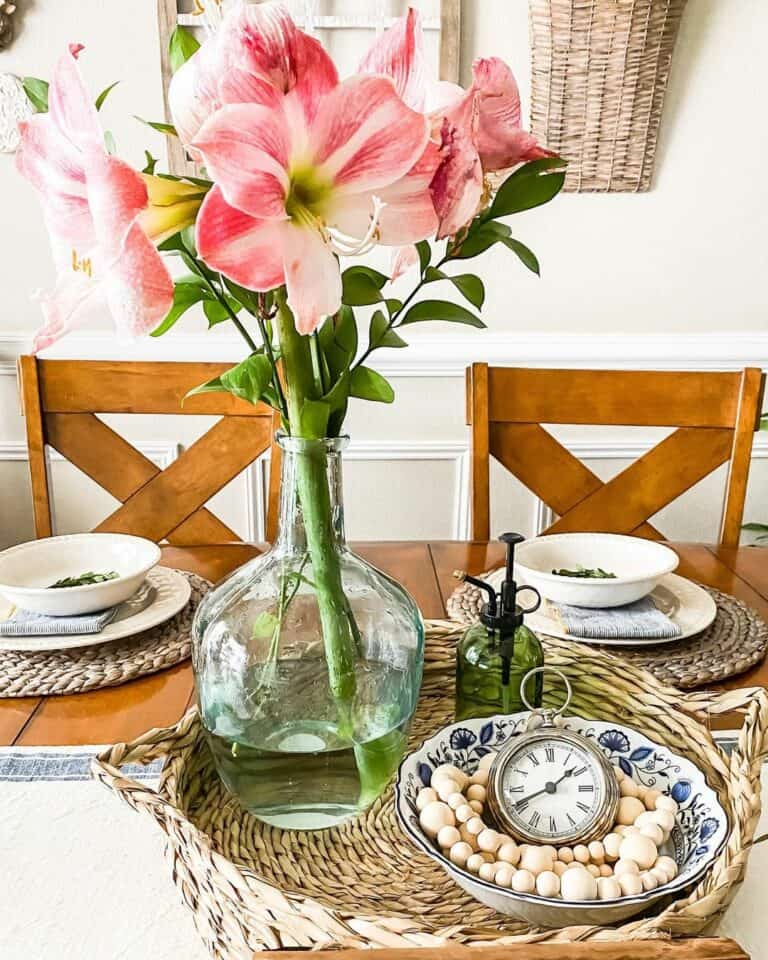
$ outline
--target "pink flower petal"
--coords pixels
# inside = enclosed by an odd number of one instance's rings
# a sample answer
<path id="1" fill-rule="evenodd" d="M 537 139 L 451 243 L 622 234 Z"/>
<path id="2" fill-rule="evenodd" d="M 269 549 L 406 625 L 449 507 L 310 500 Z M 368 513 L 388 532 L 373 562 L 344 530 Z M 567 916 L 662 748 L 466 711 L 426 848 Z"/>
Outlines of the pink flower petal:
<path id="1" fill-rule="evenodd" d="M 169 107 L 174 125 L 181 140 L 195 160 L 200 160 L 199 152 L 192 146 L 192 142 L 204 123 L 221 105 L 218 84 L 220 76 L 226 77 L 228 72 L 218 73 L 217 56 L 218 52 L 215 39 L 210 39 L 203 44 L 191 58 L 176 71 L 169 85 L 168 97 Z"/>
<path id="2" fill-rule="evenodd" d="M 286 281 L 283 266 L 283 248 L 286 226 L 283 222 L 256 219 L 228 204 L 219 185 L 212 188 L 203 202 L 196 224 L 196 243 L 199 254 L 208 265 L 243 286 L 253 290 L 266 291 L 282 285 Z"/>
<path id="3" fill-rule="evenodd" d="M 311 132 L 311 140 L 315 147 L 315 162 L 322 165 L 325 173 L 347 192 L 364 192 L 384 187 L 406 174 L 422 155 L 428 139 L 428 124 L 425 117 L 407 107 L 397 95 L 393 83 L 385 78 L 369 76 L 355 76 L 340 84 L 324 99 Z"/>
<path id="4" fill-rule="evenodd" d="M 414 8 L 409 8 L 408 13 L 377 38 L 358 67 L 358 74 L 378 74 L 390 77 L 394 82 L 397 93 L 406 104 L 414 110 L 423 112 L 425 108 L 427 84 L 422 27 L 420 14 Z"/>
<path id="5" fill-rule="evenodd" d="M 419 263 L 418 251 L 414 245 L 407 245 L 393 250 L 392 254 L 390 270 L 390 277 L 393 282 L 410 270 L 411 268 Z"/>
<path id="6" fill-rule="evenodd" d="M 441 150 L 442 161 L 431 184 L 432 197 L 440 223 L 437 239 L 454 235 L 473 218 L 481 202 L 483 187 L 483 173 L 475 142 L 477 111 L 474 93 L 470 91 L 456 110 L 444 119 L 441 132 Z"/>
<path id="7" fill-rule="evenodd" d="M 83 272 L 70 271 L 60 274 L 53 292 L 40 296 L 40 303 L 45 323 L 34 333 L 32 344 L 32 353 L 36 354 L 52 345 L 72 330 L 82 325 L 92 316 L 97 306 L 104 301 L 98 298 L 98 286 Z M 98 300 L 98 304 L 93 303 L 94 299 Z"/>
<path id="8" fill-rule="evenodd" d="M 325 316 L 335 314 L 341 305 L 342 285 L 338 261 L 319 232 L 314 230 L 290 225 L 286 229 L 284 245 L 285 275 L 289 305 L 294 315 L 297 330 L 303 334 L 312 333 L 321 323 Z"/>
<path id="9" fill-rule="evenodd" d="M 88 197 L 96 238 L 100 248 L 102 258 L 108 263 L 118 260 L 123 254 L 127 239 L 139 214 L 146 208 L 148 198 L 147 187 L 141 175 L 120 159 L 102 152 L 98 152 L 85 159 L 89 189 Z"/>
<path id="10" fill-rule="evenodd" d="M 438 220 L 430 188 L 441 161 L 441 152 L 435 143 L 428 141 L 427 147 L 416 165 L 402 178 L 381 190 L 378 195 L 384 205 L 379 218 L 379 239 L 382 244 L 398 246 L 422 240 L 434 235 L 438 228 Z"/>
<path id="11" fill-rule="evenodd" d="M 118 260 L 106 274 L 104 280 L 104 291 L 119 337 L 132 339 L 151 332 L 165 317 L 173 303 L 174 291 L 173 281 L 160 255 L 139 225 L 135 224 L 129 231 Z"/>
<path id="12" fill-rule="evenodd" d="M 534 137 L 521 128 L 521 112 L 519 92 L 514 76 L 508 65 L 498 58 L 477 59 L 473 65 L 474 89 L 477 93 L 478 111 L 477 145 L 484 171 L 504 170 L 525 161 L 553 155 L 539 147 Z"/>
<path id="13" fill-rule="evenodd" d="M 217 42 L 220 51 L 227 51 L 233 65 L 246 72 L 271 84 L 278 93 L 285 94 L 294 91 L 301 104 L 308 123 L 313 119 L 320 99 L 339 82 L 335 65 L 320 43 L 297 28 L 288 11 L 281 3 L 242 5 L 225 17 Z"/>
<path id="14" fill-rule="evenodd" d="M 290 136 L 283 113 L 255 104 L 225 105 L 206 122 L 193 143 L 203 156 L 208 172 L 223 190 L 228 202 L 250 215 L 261 219 L 285 217 L 285 202 L 288 185 L 287 168 L 289 164 Z"/>
<path id="15" fill-rule="evenodd" d="M 57 63 L 49 89 L 49 116 L 56 128 L 74 145 L 83 146 L 87 145 L 103 147 L 102 133 L 94 103 L 84 83 L 77 64 L 77 58 L 83 46 L 72 45 L 69 53 L 62 56 Z"/>

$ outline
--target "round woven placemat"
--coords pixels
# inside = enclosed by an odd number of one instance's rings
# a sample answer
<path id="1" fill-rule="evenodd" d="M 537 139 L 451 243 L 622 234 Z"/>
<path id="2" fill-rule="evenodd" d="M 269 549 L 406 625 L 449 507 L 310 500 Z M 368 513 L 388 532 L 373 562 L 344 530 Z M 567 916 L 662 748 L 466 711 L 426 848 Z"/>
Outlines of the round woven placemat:
<path id="1" fill-rule="evenodd" d="M 116 685 L 163 670 L 189 658 L 191 650 L 191 624 L 196 607 L 211 587 L 210 581 L 185 571 L 178 571 L 190 581 L 191 591 L 190 600 L 182 610 L 164 623 L 133 636 L 102 644 L 68 650 L 35 652 L 0 651 L 0 698 L 7 698 L 79 693 Z"/>
<path id="2" fill-rule="evenodd" d="M 717 612 L 715 620 L 707 630 L 695 636 L 661 646 L 643 647 L 605 647 L 611 654 L 626 659 L 650 672 L 663 682 L 684 689 L 690 689 L 721 681 L 744 672 L 763 659 L 768 648 L 768 624 L 744 603 L 732 596 L 704 586 L 716 602 Z M 446 607 L 451 620 L 468 623 L 477 619 L 483 602 L 481 591 L 471 584 L 461 583 L 449 598 Z M 491 574 L 482 574 L 483 579 Z"/>

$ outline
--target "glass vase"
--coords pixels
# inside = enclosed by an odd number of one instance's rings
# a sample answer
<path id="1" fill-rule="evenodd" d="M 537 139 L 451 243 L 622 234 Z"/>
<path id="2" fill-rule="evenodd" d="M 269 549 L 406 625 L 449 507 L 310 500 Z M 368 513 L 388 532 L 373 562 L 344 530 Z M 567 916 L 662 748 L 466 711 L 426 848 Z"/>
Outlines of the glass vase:
<path id="1" fill-rule="evenodd" d="M 422 678 L 424 630 L 418 607 L 401 585 L 353 553 L 345 542 L 341 454 L 347 438 L 316 440 L 282 437 L 281 501 L 277 539 L 269 551 L 244 565 L 206 596 L 194 621 L 193 665 L 203 724 L 220 778 L 245 809 L 272 826 L 293 829 L 319 829 L 333 826 L 365 810 L 384 790 L 402 758 Z"/>

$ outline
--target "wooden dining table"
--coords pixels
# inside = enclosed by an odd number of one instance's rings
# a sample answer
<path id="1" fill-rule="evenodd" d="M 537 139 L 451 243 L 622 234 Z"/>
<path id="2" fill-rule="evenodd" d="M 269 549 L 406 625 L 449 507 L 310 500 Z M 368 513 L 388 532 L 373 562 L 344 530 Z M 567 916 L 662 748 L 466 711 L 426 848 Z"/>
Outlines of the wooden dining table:
<path id="1" fill-rule="evenodd" d="M 195 693 L 189 662 L 116 687 L 83 694 L 12 699 L 0 699 L 0 746 L 97 745 L 129 741 L 151 728 L 173 725 L 194 702 Z M 477 574 L 502 565 L 504 554 L 503 544 L 496 542 L 411 541 L 354 544 L 356 552 L 403 583 L 416 600 L 425 618 L 445 618 L 447 600 L 457 583 L 452 574 L 458 569 Z M 678 573 L 738 597 L 768 621 L 768 548 L 730 548 L 688 543 L 671 543 L 681 559 Z M 238 543 L 212 546 L 164 547 L 162 564 L 196 573 L 215 583 L 265 548 Z M 768 665 L 766 661 L 726 683 L 725 687 L 761 685 L 768 688 Z M 731 728 L 739 726 L 739 717 L 717 717 L 717 727 Z"/>

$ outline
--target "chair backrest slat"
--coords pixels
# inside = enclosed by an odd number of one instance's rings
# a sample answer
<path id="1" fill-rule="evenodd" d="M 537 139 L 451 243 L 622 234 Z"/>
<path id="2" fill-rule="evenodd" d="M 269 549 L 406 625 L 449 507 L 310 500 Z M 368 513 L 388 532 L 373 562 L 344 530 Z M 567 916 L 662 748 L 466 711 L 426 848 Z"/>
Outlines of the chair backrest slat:
<path id="1" fill-rule="evenodd" d="M 472 538 L 485 541 L 490 536 L 489 459 L 494 456 L 559 516 L 546 532 L 597 530 L 626 533 L 658 539 L 663 535 L 647 521 L 656 513 L 726 461 L 729 465 L 720 541 L 727 545 L 738 545 L 754 434 L 758 426 L 766 378 L 757 367 L 735 372 L 628 371 L 494 368 L 475 363 L 467 372 L 467 418 L 472 430 Z M 678 427 L 675 432 L 605 484 L 540 425 L 558 424 Z"/>
<path id="2" fill-rule="evenodd" d="M 238 536 L 203 505 L 272 444 L 272 465 L 280 464 L 274 434 L 279 420 L 265 404 L 253 405 L 225 393 L 198 394 L 181 403 L 190 389 L 227 371 L 228 364 L 99 361 L 41 360 L 26 355 L 19 360 L 20 387 L 27 431 L 36 531 L 38 536 L 51 536 L 52 528 L 49 480 L 46 467 L 45 444 L 52 446 L 123 504 L 95 528 L 100 531 L 126 532 L 182 545 L 236 541 Z M 187 414 L 223 417 L 163 472 L 95 415 L 99 413 Z M 276 520 L 271 496 L 267 516 L 267 536 L 274 537 Z"/>

